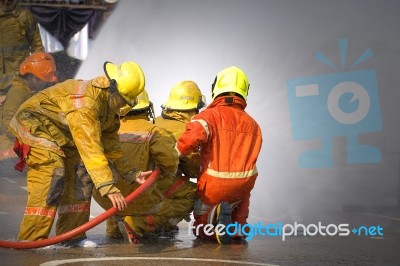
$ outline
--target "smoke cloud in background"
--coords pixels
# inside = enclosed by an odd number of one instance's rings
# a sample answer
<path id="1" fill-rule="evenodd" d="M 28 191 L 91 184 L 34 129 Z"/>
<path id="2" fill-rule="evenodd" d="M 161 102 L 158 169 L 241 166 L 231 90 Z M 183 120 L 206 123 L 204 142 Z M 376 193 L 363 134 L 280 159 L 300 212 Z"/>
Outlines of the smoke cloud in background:
<path id="1" fill-rule="evenodd" d="M 247 73 L 250 83 L 247 111 L 258 121 L 263 131 L 263 148 L 258 161 L 259 176 L 251 198 L 250 219 L 257 220 L 276 221 L 280 220 L 317 222 L 331 219 L 322 213 L 340 211 L 347 206 L 397 206 L 399 192 L 400 122 L 399 118 L 400 82 L 400 3 L 396 0 L 299 0 L 254 0 L 250 1 L 228 0 L 205 0 L 201 1 L 168 0 L 121 0 L 101 30 L 78 73 L 77 78 L 90 79 L 101 74 L 104 61 L 119 63 L 132 60 L 141 64 L 146 76 L 146 87 L 159 115 L 161 110 L 159 106 L 166 101 L 173 85 L 182 80 L 194 80 L 211 103 L 211 85 L 217 73 L 224 68 L 235 64 Z M 375 69 L 383 129 L 377 132 L 361 133 L 358 137 L 359 142 L 377 147 L 383 156 L 379 164 L 347 164 L 346 133 L 333 139 L 333 168 L 301 168 L 297 159 L 302 151 L 319 148 L 321 140 L 294 141 L 288 102 L 287 81 L 293 78 L 326 75 L 341 72 L 364 70 Z M 346 64 L 342 67 L 338 39 L 348 39 Z M 354 68 L 349 67 L 362 53 L 369 49 L 374 55 Z M 319 51 L 327 56 L 338 68 L 334 69 L 316 60 L 315 56 Z"/>

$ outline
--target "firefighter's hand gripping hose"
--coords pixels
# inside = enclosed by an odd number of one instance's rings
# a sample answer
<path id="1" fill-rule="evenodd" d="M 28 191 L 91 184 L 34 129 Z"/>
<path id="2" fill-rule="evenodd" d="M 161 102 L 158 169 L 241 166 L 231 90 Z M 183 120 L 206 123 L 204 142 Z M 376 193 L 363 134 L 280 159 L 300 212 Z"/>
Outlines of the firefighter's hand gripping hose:
<path id="1" fill-rule="evenodd" d="M 38 248 L 46 246 L 52 245 L 63 242 L 71 238 L 89 230 L 112 216 L 119 211 L 116 208 L 112 207 L 110 209 L 86 223 L 70 231 L 63 234 L 46 239 L 34 241 L 24 242 L 6 241 L 0 240 L 0 247 L 5 248 L 23 249 Z M 125 199 L 128 204 L 134 200 L 150 187 L 157 179 L 161 171 L 158 167 L 151 174 L 144 184 L 143 184 L 126 197 Z"/>

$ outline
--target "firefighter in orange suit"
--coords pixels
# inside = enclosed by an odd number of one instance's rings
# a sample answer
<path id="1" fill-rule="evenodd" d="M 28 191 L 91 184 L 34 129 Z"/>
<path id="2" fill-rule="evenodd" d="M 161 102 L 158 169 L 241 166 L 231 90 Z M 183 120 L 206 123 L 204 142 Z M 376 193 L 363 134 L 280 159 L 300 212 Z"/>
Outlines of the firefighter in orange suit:
<path id="1" fill-rule="evenodd" d="M 144 237 L 163 234 L 173 228 L 187 215 L 192 211 L 194 203 L 195 191 L 195 186 L 186 189 L 186 198 L 184 203 L 171 197 L 178 188 L 173 187 L 170 189 L 160 190 L 158 184 L 167 180 L 175 181 L 175 176 L 178 164 L 178 155 L 174 147 L 175 143 L 174 139 L 170 137 L 164 129 L 160 128 L 150 121 L 150 118 L 154 119 L 154 115 L 153 106 L 145 90 L 138 98 L 138 104 L 122 118 L 119 133 L 123 151 L 130 160 L 131 167 L 139 170 L 152 169 L 157 166 L 161 168 L 162 173 L 157 180 L 155 185 L 147 191 L 131 204 L 123 211 L 117 214 L 122 217 L 126 232 L 133 234 L 130 236 L 132 243 L 138 243 Z M 126 180 L 119 180 L 116 185 L 124 195 L 128 195 L 139 186 L 135 183 L 130 183 Z M 120 238 L 118 227 L 113 219 L 107 220 L 107 236 L 113 238 Z M 94 197 L 103 208 L 107 209 L 110 205 L 99 194 L 95 192 Z M 181 187 L 180 183 L 176 185 Z"/>
<path id="2" fill-rule="evenodd" d="M 8 131 L 7 127 L 15 113 L 22 103 L 35 93 L 50 86 L 55 84 L 57 81 L 55 60 L 50 54 L 42 52 L 38 52 L 31 55 L 21 64 L 20 68 L 19 75 L 14 77 L 11 81 L 11 86 L 4 93 L 1 97 L 0 104 L 0 161 L 7 158 L 16 156 L 12 149 L 15 141 L 15 136 Z"/>
<path id="3" fill-rule="evenodd" d="M 262 135 L 260 127 L 254 119 L 244 111 L 249 87 L 247 76 L 241 69 L 233 66 L 222 70 L 216 77 L 212 87 L 212 97 L 213 101 L 205 110 L 194 116 L 177 143 L 176 147 L 180 155 L 188 154 L 199 147 L 201 158 L 201 173 L 197 183 L 197 197 L 194 209 L 194 227 L 201 225 L 212 224 L 216 226 L 220 224 L 226 225 L 237 222 L 242 225 L 246 224 L 249 211 L 250 192 L 253 188 L 258 174 L 256 166 L 256 162 L 262 145 Z M 223 230 L 215 230 L 215 234 L 209 236 L 199 229 L 199 237 L 216 239 L 221 244 L 231 243 L 232 237 Z M 238 238 L 243 237 L 238 234 Z"/>
<path id="4" fill-rule="evenodd" d="M 128 168 L 123 156 L 118 137 L 120 107 L 128 104 L 134 107 L 138 95 L 143 91 L 145 82 L 144 75 L 139 65 L 133 62 L 124 62 L 120 66 L 105 61 L 104 68 L 105 75 L 89 80 L 68 80 L 35 94 L 20 107 L 8 127 L 18 139 L 19 146 L 15 150 L 21 159 L 15 167 L 22 169 L 28 164 L 27 180 L 28 200 L 18 237 L 19 240 L 35 240 L 48 238 L 57 210 L 58 216 L 56 234 L 65 233 L 88 221 L 92 186 L 96 188 L 102 196 L 107 197 L 115 208 L 122 210 L 128 205 L 123 196 L 115 186 L 115 178 L 143 178 L 152 172 L 135 172 Z M 84 233 L 71 240 L 79 246 L 91 246 L 96 245 L 86 238 Z"/>

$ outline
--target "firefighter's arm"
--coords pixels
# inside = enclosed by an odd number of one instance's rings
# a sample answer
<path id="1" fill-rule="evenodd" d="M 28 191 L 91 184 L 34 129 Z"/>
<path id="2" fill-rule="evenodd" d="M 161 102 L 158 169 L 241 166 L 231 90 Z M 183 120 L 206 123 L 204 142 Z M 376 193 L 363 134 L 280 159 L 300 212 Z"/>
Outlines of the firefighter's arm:
<path id="1" fill-rule="evenodd" d="M 179 164 L 179 168 L 185 176 L 186 176 L 190 178 L 198 178 L 200 174 L 200 155 L 198 151 L 190 153 L 190 154 L 185 156 L 181 156 L 179 159 L 180 163 Z"/>
<path id="2" fill-rule="evenodd" d="M 151 170 L 149 171 L 142 172 L 140 171 L 137 173 L 135 181 L 140 184 L 143 184 L 146 180 L 148 176 L 153 172 Z"/>
<path id="3" fill-rule="evenodd" d="M 38 52 L 45 52 L 41 38 L 39 28 L 37 25 L 36 19 L 34 17 L 31 12 L 26 12 L 27 16 L 28 24 L 26 29 L 25 30 L 27 31 L 28 39 L 30 42 L 30 46 L 31 53 Z"/>
<path id="4" fill-rule="evenodd" d="M 129 163 L 129 156 L 123 156 L 123 157 L 116 159 L 113 161 L 113 165 L 115 169 L 118 173 L 117 175 L 124 179 L 124 180 L 130 184 L 136 182 L 140 184 L 143 184 L 148 176 L 152 173 L 152 170 L 146 171 L 145 172 L 139 171 L 135 168 L 132 168 L 131 163 Z"/>
<path id="5" fill-rule="evenodd" d="M 114 208 L 116 208 L 121 211 L 127 207 L 127 203 L 125 199 L 121 193 L 117 192 L 115 193 L 111 193 L 107 194 L 107 196 L 110 200 L 111 201 Z"/>
<path id="6" fill-rule="evenodd" d="M 114 172 L 114 176 L 120 177 L 124 179 L 130 183 L 136 182 L 140 184 L 144 183 L 146 177 L 152 173 L 152 171 L 148 171 L 144 172 L 139 171 L 138 172 L 136 168 L 132 168 L 131 164 L 129 160 L 129 156 L 124 155 L 120 145 L 120 142 L 118 134 L 119 124 L 119 120 L 116 120 L 114 128 L 112 128 L 108 131 L 103 132 L 102 139 L 102 143 L 104 143 L 104 150 L 106 157 L 110 160 L 112 165 L 111 167 Z"/>
<path id="7" fill-rule="evenodd" d="M 13 86 L 8 92 L 5 100 L 2 107 L 2 111 L 1 124 L 6 128 L 15 114 L 20 105 L 33 94 L 25 88 L 21 86 Z M 12 136 L 12 134 L 8 132 L 4 132 L 10 135 L 8 136 Z"/>
<path id="8" fill-rule="evenodd" d="M 202 119 L 193 119 L 190 123 L 186 124 L 186 130 L 181 136 L 178 140 L 175 147 L 179 155 L 188 155 L 193 151 L 197 151 L 200 144 L 207 141 L 210 134 L 207 122 Z"/>
<path id="9" fill-rule="evenodd" d="M 153 130 L 149 145 L 149 151 L 151 160 L 155 162 L 156 165 L 160 167 L 161 171 L 163 172 L 163 176 L 168 177 L 175 176 L 177 169 L 179 161 L 178 152 L 174 149 L 175 141 L 168 134 L 164 129 L 160 128 L 157 130 Z"/>
<path id="10" fill-rule="evenodd" d="M 99 190 L 102 196 L 120 191 L 114 187 L 113 189 L 114 183 L 113 174 L 105 155 L 101 141 L 101 127 L 95 107 L 84 107 L 67 114 L 66 117 L 72 136 L 85 166 L 94 183 L 95 187 Z"/>

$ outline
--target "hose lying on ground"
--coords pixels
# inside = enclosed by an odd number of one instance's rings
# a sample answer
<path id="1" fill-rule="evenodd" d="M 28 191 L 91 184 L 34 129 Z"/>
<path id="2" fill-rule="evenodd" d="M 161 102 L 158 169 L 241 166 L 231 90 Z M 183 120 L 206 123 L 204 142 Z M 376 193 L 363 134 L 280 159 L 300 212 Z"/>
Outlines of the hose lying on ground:
<path id="1" fill-rule="evenodd" d="M 72 230 L 67 232 L 60 235 L 55 236 L 51 238 L 34 241 L 24 242 L 6 241 L 0 240 L 0 247 L 5 248 L 25 249 L 36 248 L 52 245 L 63 242 L 76 236 L 91 229 L 112 216 L 119 211 L 117 209 L 112 207 L 103 213 L 86 223 Z M 160 169 L 156 168 L 145 182 L 125 198 L 125 199 L 128 204 L 138 197 L 145 191 L 155 182 L 157 178 L 160 173 Z"/>

